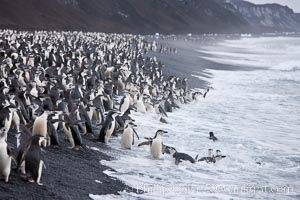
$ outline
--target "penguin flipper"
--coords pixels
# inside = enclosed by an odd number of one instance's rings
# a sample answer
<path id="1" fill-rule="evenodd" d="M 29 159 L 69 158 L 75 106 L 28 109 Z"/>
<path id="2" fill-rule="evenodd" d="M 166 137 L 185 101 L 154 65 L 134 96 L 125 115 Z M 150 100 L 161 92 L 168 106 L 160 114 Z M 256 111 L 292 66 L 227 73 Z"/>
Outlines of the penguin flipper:
<path id="1" fill-rule="evenodd" d="M 175 159 L 175 165 L 177 165 L 182 161 L 180 159 Z"/>
<path id="2" fill-rule="evenodd" d="M 160 121 L 161 123 L 168 124 L 166 120 L 162 117 L 161 116 Z"/>
<path id="3" fill-rule="evenodd" d="M 21 145 L 20 144 L 20 148 L 17 155 L 17 169 L 20 169 L 22 163 L 25 159 L 25 157 L 27 153 L 31 146 L 31 142 L 32 142 L 31 140 L 29 141 L 28 142 Z"/>
<path id="4" fill-rule="evenodd" d="M 137 136 L 137 137 L 139 141 L 139 137 L 135 129 L 133 127 L 133 131 L 136 136 Z"/>
<path id="5" fill-rule="evenodd" d="M 149 141 L 152 141 L 154 139 L 149 137 L 145 137 L 143 138 Z"/>
<path id="6" fill-rule="evenodd" d="M 132 145 L 134 145 L 134 133 L 132 133 L 133 140 L 132 141 Z"/>
<path id="7" fill-rule="evenodd" d="M 138 143 L 138 147 L 145 145 L 150 145 L 152 141 L 145 141 L 139 144 Z"/>
<path id="8" fill-rule="evenodd" d="M 121 112 L 121 107 L 124 102 L 124 101 L 126 97 L 124 96 L 121 100 L 119 105 L 120 105 L 119 109 Z"/>
<path id="9" fill-rule="evenodd" d="M 159 105 L 158 108 L 160 113 L 166 117 L 168 117 L 167 113 L 165 111 L 161 105 Z"/>
<path id="10" fill-rule="evenodd" d="M 52 125 L 54 123 L 61 122 L 65 122 L 61 119 L 51 119 L 53 120 L 49 120 L 47 121 L 51 121 Z"/>
<path id="11" fill-rule="evenodd" d="M 207 157 L 203 157 L 199 159 L 198 162 L 205 161 L 207 160 Z"/>

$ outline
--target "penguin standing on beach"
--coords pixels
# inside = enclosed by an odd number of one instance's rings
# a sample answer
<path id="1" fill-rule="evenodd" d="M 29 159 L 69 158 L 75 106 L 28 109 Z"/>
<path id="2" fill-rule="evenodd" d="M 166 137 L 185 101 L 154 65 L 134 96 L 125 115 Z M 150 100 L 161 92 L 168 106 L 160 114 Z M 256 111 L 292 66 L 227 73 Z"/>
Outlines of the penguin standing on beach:
<path id="1" fill-rule="evenodd" d="M 122 114 L 129 108 L 130 104 L 130 94 L 127 93 L 127 95 L 126 93 L 124 99 L 123 97 L 120 103 L 120 110 Z"/>
<path id="2" fill-rule="evenodd" d="M 150 151 L 152 156 L 157 159 L 158 158 L 162 155 L 162 143 L 161 136 L 166 133 L 168 132 L 163 130 L 158 130 L 156 133 L 154 138 L 153 139 L 151 145 L 150 143 L 151 148 L 150 146 Z"/>
<path id="3" fill-rule="evenodd" d="M 72 114 L 65 114 L 63 117 L 63 118 L 65 122 L 64 126 L 64 130 L 72 146 L 70 147 L 75 150 L 80 150 L 80 147 L 84 147 L 80 131 L 79 130 L 78 124 L 84 121 L 80 120 L 76 120 L 76 119 L 75 115 L 71 113 Z M 77 111 L 79 110 L 75 110 L 75 113 L 79 112 Z"/>
<path id="4" fill-rule="evenodd" d="M 50 111 L 44 111 L 44 113 L 36 118 L 33 124 L 32 133 L 33 136 L 37 136 L 44 137 L 44 138 L 48 137 L 48 128 L 47 130 L 48 124 L 48 117 L 50 113 Z M 49 144 L 47 145 L 50 145 L 50 141 L 49 139 Z"/>
<path id="5" fill-rule="evenodd" d="M 161 130 L 157 130 L 156 134 L 155 134 L 154 138 L 144 138 L 148 141 L 145 141 L 141 143 L 138 145 L 139 147 L 143 145 L 150 145 L 150 152 L 152 157 L 156 159 L 157 159 L 161 156 L 163 152 L 163 148 L 164 146 L 162 142 L 161 137 L 163 134 L 167 133 L 167 131 Z"/>
<path id="6" fill-rule="evenodd" d="M 108 144 L 108 142 L 111 136 L 115 129 L 116 121 L 115 119 L 116 117 L 119 113 L 116 111 L 113 110 L 109 112 L 108 115 L 107 115 L 102 127 L 101 128 L 100 133 L 98 139 L 99 141 L 103 143 Z"/>
<path id="7" fill-rule="evenodd" d="M 30 139 L 25 140 L 25 143 L 22 143 L 18 152 L 18 166 L 20 167 L 23 162 L 25 161 L 25 171 L 29 182 L 35 182 L 39 185 L 43 185 L 40 181 L 42 173 L 42 170 L 45 165 L 43 160 L 42 149 L 41 149 L 47 142 L 47 138 L 41 136 L 35 135 L 28 138 Z"/>
<path id="8" fill-rule="evenodd" d="M 7 140 L 7 134 L 10 128 L 12 123 L 13 117 L 15 110 L 16 110 L 14 105 L 10 104 L 6 99 L 3 104 L 4 104 L 1 110 L 0 111 L 0 123 L 1 127 L 3 125 L 4 127 L 4 131 L 3 135 Z"/>
<path id="9" fill-rule="evenodd" d="M 9 150 L 6 140 L 5 133 L 5 129 L 3 126 L 0 130 L 0 177 L 4 176 L 5 182 L 7 182 L 9 181 L 9 177 L 11 169 L 11 162 L 12 156 L 11 158 L 11 153 L 10 148 Z"/>
<path id="10" fill-rule="evenodd" d="M 143 98 L 140 94 L 137 100 L 136 106 L 137 108 L 137 112 L 146 113 L 146 109 L 143 101 Z"/>
<path id="11" fill-rule="evenodd" d="M 128 125 L 126 125 L 121 138 L 121 144 L 122 148 L 128 149 L 132 149 L 131 148 L 134 143 L 134 138 L 135 130 L 133 128 L 137 126 L 134 123 L 130 122 L 128 123 L 126 124 Z"/>

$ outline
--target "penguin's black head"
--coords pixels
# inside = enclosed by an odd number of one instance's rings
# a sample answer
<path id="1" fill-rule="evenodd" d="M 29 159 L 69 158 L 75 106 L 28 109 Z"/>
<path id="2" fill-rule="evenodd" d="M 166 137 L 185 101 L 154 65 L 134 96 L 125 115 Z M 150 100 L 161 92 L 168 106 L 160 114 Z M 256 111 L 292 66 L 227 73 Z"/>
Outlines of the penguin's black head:
<path id="1" fill-rule="evenodd" d="M 173 147 L 169 147 L 171 146 L 164 145 L 163 148 L 163 153 L 169 154 L 173 154 L 178 151 Z"/>
<path id="2" fill-rule="evenodd" d="M 137 112 L 137 108 L 135 106 L 131 106 L 127 109 L 130 111 L 134 111 Z"/>
<path id="3" fill-rule="evenodd" d="M 157 131 L 155 137 L 158 135 L 162 135 L 166 133 L 168 133 L 168 132 L 160 129 L 158 130 Z"/>
<path id="4" fill-rule="evenodd" d="M 214 135 L 214 133 L 213 132 L 209 132 L 210 137 L 213 137 Z"/>

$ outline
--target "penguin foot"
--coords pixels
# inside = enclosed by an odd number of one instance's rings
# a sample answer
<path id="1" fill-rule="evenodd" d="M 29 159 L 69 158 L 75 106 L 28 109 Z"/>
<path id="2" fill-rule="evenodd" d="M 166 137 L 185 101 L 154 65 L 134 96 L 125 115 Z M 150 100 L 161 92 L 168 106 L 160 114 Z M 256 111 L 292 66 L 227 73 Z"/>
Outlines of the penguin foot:
<path id="1" fill-rule="evenodd" d="M 37 181 L 36 184 L 40 186 L 43 186 L 44 184 L 40 182 Z"/>
<path id="2" fill-rule="evenodd" d="M 28 179 L 28 182 L 32 183 L 36 182 L 32 179 Z"/>
<path id="3" fill-rule="evenodd" d="M 77 146 L 73 147 L 73 150 L 79 151 L 80 150 L 80 146 Z"/>

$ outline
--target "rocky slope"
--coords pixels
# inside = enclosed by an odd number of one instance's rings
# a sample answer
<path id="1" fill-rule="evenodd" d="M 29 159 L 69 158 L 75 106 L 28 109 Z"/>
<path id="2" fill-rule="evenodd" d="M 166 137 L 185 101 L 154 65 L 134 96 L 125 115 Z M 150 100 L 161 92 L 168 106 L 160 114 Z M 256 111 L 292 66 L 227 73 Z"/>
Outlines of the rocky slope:
<path id="1" fill-rule="evenodd" d="M 274 4 L 263 5 L 261 6 L 239 0 L 87 0 L 25 0 L 0 0 L 0 28 L 27 29 L 32 30 L 36 29 L 59 30 L 76 30 L 91 31 L 112 32 L 143 33 L 141 34 L 158 32 L 165 33 L 225 33 L 238 32 L 288 30 L 298 30 L 300 26 L 299 17 L 290 8 Z"/>
<path id="2" fill-rule="evenodd" d="M 231 11 L 237 15 L 241 15 L 251 26 L 254 30 L 259 31 L 276 31 L 274 30 L 281 31 L 289 31 L 300 30 L 299 18 L 299 14 L 294 13 L 293 10 L 286 6 L 282 6 L 278 4 L 271 4 L 257 5 L 241 0 L 220 0 L 222 6 L 227 9 Z"/>

